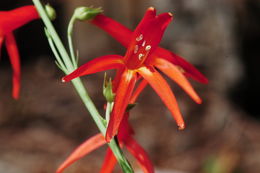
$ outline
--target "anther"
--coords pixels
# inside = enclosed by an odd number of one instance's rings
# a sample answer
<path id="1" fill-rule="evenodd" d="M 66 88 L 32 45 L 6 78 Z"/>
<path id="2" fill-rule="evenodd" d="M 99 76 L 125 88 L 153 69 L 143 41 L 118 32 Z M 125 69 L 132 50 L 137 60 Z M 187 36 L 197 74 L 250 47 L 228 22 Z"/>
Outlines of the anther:
<path id="1" fill-rule="evenodd" d="M 145 48 L 146 51 L 149 51 L 151 48 L 150 44 L 149 46 L 148 44 Z"/>
<path id="2" fill-rule="evenodd" d="M 138 49 L 138 45 L 135 45 L 134 50 L 134 54 L 136 54 L 137 53 L 139 48 Z"/>
<path id="3" fill-rule="evenodd" d="M 136 39 L 136 41 L 141 41 L 143 39 L 143 35 L 141 33 Z"/>
<path id="4" fill-rule="evenodd" d="M 146 43 L 145 39 L 142 44 L 143 48 L 144 47 Z"/>
<path id="5" fill-rule="evenodd" d="M 138 56 L 138 59 L 141 60 L 142 60 L 142 59 L 144 55 L 145 54 L 141 54 L 141 52 Z"/>

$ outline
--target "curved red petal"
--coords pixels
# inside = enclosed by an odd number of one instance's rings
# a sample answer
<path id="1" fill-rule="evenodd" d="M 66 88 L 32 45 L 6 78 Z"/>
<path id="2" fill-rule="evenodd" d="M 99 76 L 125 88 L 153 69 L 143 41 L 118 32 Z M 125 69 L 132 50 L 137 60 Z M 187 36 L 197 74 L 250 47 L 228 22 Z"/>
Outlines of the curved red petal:
<path id="1" fill-rule="evenodd" d="M 92 21 L 91 19 L 91 23 L 102 29 L 108 33 L 110 35 L 116 40 L 121 43 L 124 47 L 127 47 L 129 45 L 132 33 L 132 31 L 123 25 L 116 21 L 102 14 L 98 14 Z"/>
<path id="2" fill-rule="evenodd" d="M 179 109 L 178 104 L 174 95 L 172 92 L 170 87 L 160 74 L 153 68 L 151 70 L 146 67 L 143 67 L 138 70 L 138 71 L 143 77 L 144 79 L 148 81 L 148 82 L 160 97 L 164 103 L 168 108 L 172 114 L 180 130 L 185 128 L 185 125 L 181 114 Z"/>
<path id="3" fill-rule="evenodd" d="M 99 57 L 92 60 L 86 63 L 78 68 L 74 71 L 68 75 L 62 78 L 63 83 L 64 82 L 67 82 L 75 78 L 85 75 L 96 73 L 98 72 L 117 68 L 124 67 L 123 61 L 122 60 L 122 56 L 118 55 L 107 55 L 105 56 Z"/>
<path id="4" fill-rule="evenodd" d="M 148 155 L 142 147 L 130 136 L 125 144 L 125 145 L 127 149 L 138 161 L 138 162 L 144 173 L 154 173 L 154 170 L 153 165 L 148 156 Z"/>
<path id="5" fill-rule="evenodd" d="M 100 173 L 112 173 L 112 172 L 114 168 L 117 163 L 117 161 L 113 153 L 110 148 L 108 148 L 106 154 L 102 167 L 100 171 Z"/>
<path id="6" fill-rule="evenodd" d="M 188 77 L 190 77 L 199 82 L 204 84 L 208 83 L 208 79 L 200 72 L 191 64 L 186 61 L 186 60 L 170 51 L 163 48 L 158 47 L 155 51 L 153 56 L 151 59 L 158 57 L 161 58 L 165 59 L 170 62 L 180 67 L 184 70 L 184 75 Z"/>
<path id="7" fill-rule="evenodd" d="M 4 39 L 4 36 L 0 35 L 0 59 L 1 57 L 1 51 Z"/>
<path id="8" fill-rule="evenodd" d="M 135 30 L 132 36 L 131 41 L 129 45 L 126 53 L 124 57 L 125 63 L 128 68 L 133 69 L 139 68 L 146 60 L 149 56 L 156 48 L 160 42 L 162 38 L 164 32 L 166 28 L 170 22 L 173 18 L 172 14 L 170 13 L 164 13 L 157 16 L 152 17 L 149 14 L 147 18 L 145 14 L 145 16 L 138 25 Z"/>
<path id="9" fill-rule="evenodd" d="M 64 170 L 66 168 L 76 161 L 80 159 L 89 153 L 105 144 L 106 142 L 103 135 L 100 133 L 88 139 L 72 152 L 70 156 L 65 160 L 57 170 L 56 173 L 62 173 Z"/>
<path id="10" fill-rule="evenodd" d="M 0 28 L 4 31 L 2 32 L 8 33 L 18 28 L 35 19 L 38 19 L 39 17 L 38 13 L 36 9 L 33 5 L 27 5 L 29 6 L 25 6 L 8 11 L 5 12 L 0 14 Z"/>
<path id="11" fill-rule="evenodd" d="M 146 80 L 142 80 L 141 82 L 135 90 L 130 100 L 130 104 L 136 103 L 135 102 L 136 100 L 145 87 L 147 86 L 148 82 Z"/>
<path id="12" fill-rule="evenodd" d="M 193 88 L 189 82 L 186 78 L 182 73 L 183 72 L 179 71 L 177 67 L 166 60 L 161 58 L 156 58 L 155 61 L 155 67 L 156 67 L 162 71 L 164 73 L 178 84 L 196 103 L 200 104 L 202 101 Z"/>
<path id="13" fill-rule="evenodd" d="M 129 113 L 127 110 L 124 115 L 119 127 L 118 134 L 117 136 L 120 144 L 124 144 L 127 140 L 129 137 L 130 136 L 134 134 L 134 130 L 133 129 L 130 125 L 128 121 L 129 117 Z"/>
<path id="14" fill-rule="evenodd" d="M 136 73 L 133 71 L 129 70 L 125 70 L 122 75 L 122 77 L 118 86 L 118 88 L 116 94 L 115 101 L 111 115 L 108 125 L 106 135 L 106 140 L 108 141 L 112 140 L 110 139 L 115 136 L 117 132 L 124 115 L 125 111 L 130 99 L 136 82 Z"/>
<path id="15" fill-rule="evenodd" d="M 20 58 L 16 42 L 14 37 L 12 33 L 8 33 L 10 34 L 6 34 L 5 42 L 6 44 L 7 51 L 9 55 L 11 64 L 12 65 L 13 73 L 13 90 L 12 92 L 13 98 L 17 99 L 19 98 L 20 88 L 20 80 L 21 76 L 20 65 Z"/>
<path id="16" fill-rule="evenodd" d="M 123 73 L 125 69 L 125 67 L 121 68 L 119 68 L 116 70 L 116 74 L 114 78 L 112 83 L 113 85 L 113 92 L 116 92 L 117 89 L 121 78 Z"/>

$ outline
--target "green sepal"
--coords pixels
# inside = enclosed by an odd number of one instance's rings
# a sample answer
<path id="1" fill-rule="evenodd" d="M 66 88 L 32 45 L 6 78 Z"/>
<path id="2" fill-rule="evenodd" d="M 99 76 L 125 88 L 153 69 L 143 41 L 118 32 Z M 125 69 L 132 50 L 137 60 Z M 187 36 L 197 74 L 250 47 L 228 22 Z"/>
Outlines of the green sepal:
<path id="1" fill-rule="evenodd" d="M 103 94 L 106 99 L 106 101 L 111 103 L 112 102 L 114 101 L 115 95 L 113 92 L 112 87 L 113 87 L 112 84 L 112 80 L 110 77 L 109 80 L 107 80 L 106 74 L 106 72 L 104 76 L 103 89 Z"/>
<path id="2" fill-rule="evenodd" d="M 94 18 L 94 17 L 102 12 L 102 9 L 100 8 L 83 7 L 82 7 L 79 7 L 75 9 L 73 16 L 77 19 L 82 21 L 85 20 L 89 20 Z"/>

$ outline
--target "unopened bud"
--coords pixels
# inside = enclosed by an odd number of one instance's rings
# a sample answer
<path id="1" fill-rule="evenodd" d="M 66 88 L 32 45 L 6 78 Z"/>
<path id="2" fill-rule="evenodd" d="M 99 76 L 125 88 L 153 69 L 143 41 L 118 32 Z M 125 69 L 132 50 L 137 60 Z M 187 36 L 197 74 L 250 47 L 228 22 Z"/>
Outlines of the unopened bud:
<path id="1" fill-rule="evenodd" d="M 79 7 L 75 9 L 74 14 L 75 18 L 79 20 L 89 20 L 94 18 L 94 17 L 102 12 L 102 9 L 101 8 L 97 8 L 83 7 Z"/>
<path id="2" fill-rule="evenodd" d="M 104 78 L 103 89 L 103 94 L 106 99 L 107 102 L 113 102 L 115 97 L 115 94 L 113 93 L 112 86 L 112 82 L 111 77 L 108 81 L 106 78 L 106 74 Z"/>
<path id="3" fill-rule="evenodd" d="M 51 20 L 55 20 L 56 18 L 56 11 L 55 10 L 51 5 L 47 4 L 45 7 L 45 10 L 47 14 L 50 19 Z"/>

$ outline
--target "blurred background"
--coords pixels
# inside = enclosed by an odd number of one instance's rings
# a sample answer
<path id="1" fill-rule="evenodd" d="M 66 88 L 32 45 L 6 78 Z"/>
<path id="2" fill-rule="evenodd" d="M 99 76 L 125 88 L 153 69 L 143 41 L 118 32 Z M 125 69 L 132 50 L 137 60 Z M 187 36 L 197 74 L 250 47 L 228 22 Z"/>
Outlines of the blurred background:
<path id="1" fill-rule="evenodd" d="M 178 131 L 171 115 L 155 92 L 148 86 L 138 99 L 138 105 L 133 109 L 130 120 L 136 132 L 135 138 L 147 151 L 158 173 L 260 173 L 260 113 L 259 109 L 260 85 L 260 54 L 259 50 L 260 32 L 260 0 L 192 0 L 186 1 L 174 0 L 50 0 L 45 2 L 49 2 L 57 11 L 57 18 L 54 23 L 64 42 L 66 41 L 66 28 L 74 9 L 79 6 L 87 6 L 102 7 L 104 14 L 115 19 L 133 30 L 138 23 L 147 8 L 153 5 L 159 13 L 166 12 L 173 12 L 174 20 L 168 27 L 161 43 L 162 46 L 180 55 L 193 64 L 204 74 L 208 77 L 209 82 L 206 86 L 190 80 L 196 90 L 203 100 L 201 106 L 195 103 L 173 82 L 169 81 L 176 96 L 185 119 L 187 127 L 184 131 Z M 53 172 L 75 147 L 98 132 L 96 126 L 70 83 L 61 83 L 62 72 L 56 67 L 53 56 L 44 34 L 42 21 L 34 21 L 15 31 L 15 36 L 18 43 L 22 65 L 22 85 L 20 99 L 16 101 L 11 97 L 12 81 L 12 70 L 4 45 L 1 51 L 0 78 L 0 173 L 48 173 Z M 74 38 L 75 47 L 80 51 L 80 65 L 98 56 L 109 54 L 117 54 L 124 55 L 125 49 L 107 34 L 86 22 L 77 23 L 75 27 Z M 64 172 L 68 173 L 81 172 L 98 172 L 101 166 L 105 152 L 106 146 L 97 150 L 76 163 Z M 90 94 L 102 114 L 104 101 L 102 94 L 102 85 L 104 73 L 99 73 L 82 78 Z M 30 0 L 0 1 L 0 10 L 9 10 L 24 5 L 33 4 Z M 138 166 L 131 155 L 126 154 L 136 171 L 140 170 Z M 122 172 L 118 166 L 114 172 Z"/>

